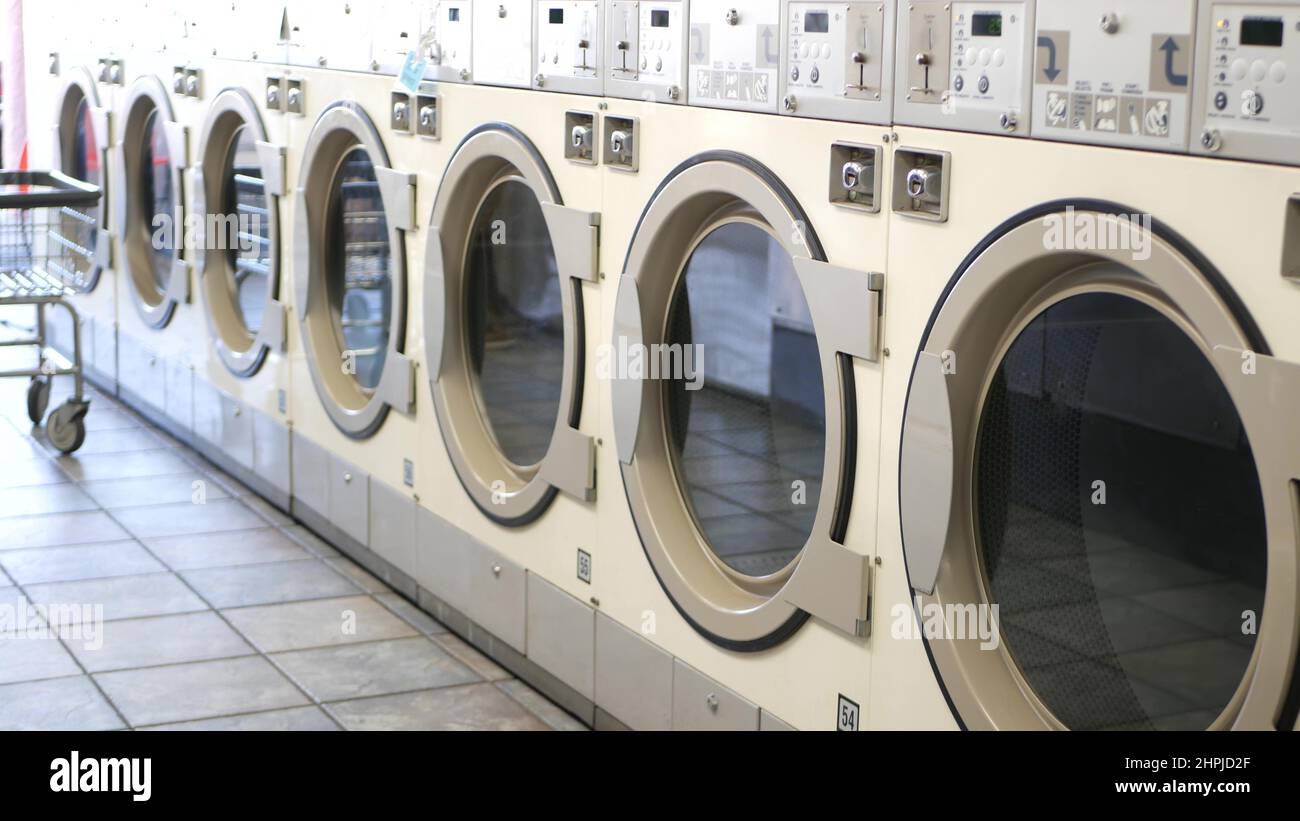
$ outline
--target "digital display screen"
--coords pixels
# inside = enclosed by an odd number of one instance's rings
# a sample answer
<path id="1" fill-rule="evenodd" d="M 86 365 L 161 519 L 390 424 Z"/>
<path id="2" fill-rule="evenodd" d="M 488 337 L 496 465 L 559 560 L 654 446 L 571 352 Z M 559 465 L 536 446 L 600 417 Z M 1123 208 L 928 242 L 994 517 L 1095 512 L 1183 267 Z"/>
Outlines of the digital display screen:
<path id="1" fill-rule="evenodd" d="M 1244 46 L 1256 46 L 1279 47 L 1283 45 L 1283 39 L 1284 25 L 1282 20 L 1277 18 L 1244 18 L 1241 25 L 1240 44 Z"/>
<path id="2" fill-rule="evenodd" d="M 972 36 L 989 37 L 1002 37 L 1002 15 L 998 13 L 977 13 L 972 15 Z"/>
<path id="3" fill-rule="evenodd" d="M 824 11 L 818 11 L 816 12 L 807 12 L 804 16 L 804 29 L 805 33 L 828 33 L 829 29 L 829 13 Z"/>
<path id="4" fill-rule="evenodd" d="M 454 7 L 448 9 L 448 21 L 455 22 L 459 21 L 460 17 L 459 13 L 461 9 Z"/>
<path id="5" fill-rule="evenodd" d="M 669 18 L 670 12 L 667 10 L 655 9 L 650 11 L 651 17 L 651 27 L 666 28 L 669 26 Z"/>
<path id="6" fill-rule="evenodd" d="M 564 8 L 551 8 L 549 11 L 549 24 L 563 24 L 564 20 Z"/>

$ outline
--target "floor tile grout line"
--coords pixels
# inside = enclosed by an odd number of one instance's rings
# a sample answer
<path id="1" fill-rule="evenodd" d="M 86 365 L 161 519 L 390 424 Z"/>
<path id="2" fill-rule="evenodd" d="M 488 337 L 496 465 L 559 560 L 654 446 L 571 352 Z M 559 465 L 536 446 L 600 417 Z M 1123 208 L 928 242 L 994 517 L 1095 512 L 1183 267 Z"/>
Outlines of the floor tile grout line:
<path id="1" fill-rule="evenodd" d="M 517 699 L 510 693 L 499 687 L 500 683 L 516 679 L 509 671 L 501 668 L 508 676 L 503 679 L 491 679 L 479 672 L 471 659 L 439 640 L 439 635 L 426 631 L 403 616 L 377 597 L 380 593 L 386 594 L 395 593 L 404 600 L 419 609 L 418 603 L 414 603 L 376 576 L 374 578 L 383 586 L 383 590 L 373 591 L 361 586 L 359 582 L 337 568 L 328 559 L 342 558 L 363 571 L 369 573 L 367 569 L 350 556 L 335 548 L 299 520 L 293 518 L 291 514 L 286 514 L 286 525 L 274 521 L 265 513 L 254 508 L 243 501 L 247 497 L 259 499 L 271 507 L 274 512 L 279 510 L 275 505 L 264 498 L 253 489 L 244 484 L 234 477 L 225 473 L 220 466 L 215 464 L 203 454 L 176 439 L 177 447 L 165 449 L 176 451 L 178 457 L 195 471 L 214 482 L 229 494 L 229 498 L 235 499 L 261 519 L 265 520 L 269 526 L 281 531 L 284 536 L 328 567 L 338 575 L 358 587 L 358 595 L 371 599 L 374 603 L 415 632 L 414 636 L 348 642 L 305 648 L 295 648 L 278 652 L 284 653 L 349 646 L 384 641 L 397 640 L 401 638 L 423 638 L 431 642 L 469 670 L 473 674 L 482 680 L 469 684 L 484 683 L 491 684 L 527 713 L 547 726 L 552 726 L 543 717 Z M 147 546 L 142 538 L 134 539 L 144 551 L 180 580 L 183 585 L 188 589 L 238 635 L 254 649 L 256 654 L 265 659 L 306 697 L 323 711 L 342 729 L 348 729 L 338 717 L 329 709 L 327 704 L 314 697 L 310 691 L 285 670 L 255 641 L 241 631 L 227 619 L 221 609 L 217 608 L 185 579 L 182 573 L 196 570 L 215 569 L 222 567 L 241 567 L 250 565 L 237 565 L 215 566 L 211 568 L 190 568 L 184 571 L 177 570 Z M 282 532 L 288 527 L 301 526 L 336 552 L 336 556 L 324 556 L 311 549 L 308 545 L 297 539 L 291 534 Z M 79 486 L 88 481 L 104 481 L 75 478 L 67 471 L 57 457 L 47 453 L 46 457 L 54 460 L 57 466 L 67 478 L 88 496 L 91 495 Z M 138 417 L 139 427 L 154 436 L 159 436 L 159 430 L 143 417 Z M 131 533 L 111 512 L 108 508 L 104 508 L 97 500 L 91 497 L 101 510 L 120 527 Z M 124 411 L 131 417 L 131 410 L 110 399 L 105 404 L 111 408 Z M 295 603 L 292 601 L 285 602 L 272 602 L 262 605 L 244 605 L 230 609 L 241 609 L 245 607 L 270 606 Z M 116 705 L 100 690 L 113 708 L 125 722 L 125 716 L 122 716 Z M 185 475 L 181 473 L 170 473 L 153 476 L 131 477 L 126 478 L 156 478 L 156 476 Z M 318 601 L 331 598 L 344 598 L 340 597 L 327 596 L 318 598 L 294 601 Z M 175 538 L 181 536 L 193 536 L 206 534 L 177 534 L 172 537 L 155 537 L 159 538 Z M 175 663 L 178 664 L 194 664 L 217 659 Z M 404 691 L 409 693 L 441 688 L 421 688 L 416 690 Z M 473 646 L 464 640 L 460 639 L 471 650 L 478 652 Z M 242 531 L 214 531 L 216 532 L 237 533 Z M 489 657 L 483 656 L 490 663 L 496 665 Z M 109 576 L 100 578 L 110 579 L 119 577 Z M 429 616 L 436 623 L 440 623 L 433 616 Z M 250 657 L 246 655 L 231 658 L 245 658 Z M 133 728 L 135 727 L 126 721 L 126 726 Z M 121 510 L 127 510 L 133 508 L 115 508 Z M 251 563 L 252 567 L 263 563 Z M 148 668 L 124 668 L 127 670 Z M 87 580 L 68 580 L 72 581 L 89 581 Z M 163 614 L 167 615 L 184 615 L 182 614 Z M 137 508 L 151 506 L 135 506 Z M 206 611 L 190 611 L 192 613 Z M 171 665 L 154 665 L 158 666 L 173 666 Z M 149 450 L 164 450 L 163 448 Z"/>
<path id="2" fill-rule="evenodd" d="M 65 652 L 85 677 L 110 707 L 121 722 L 124 728 L 131 728 L 132 726 L 127 720 L 124 714 L 102 688 L 99 683 L 70 648 L 68 642 L 63 638 L 62 631 L 46 624 L 57 637 L 57 640 Z M 23 585 L 14 580 L 14 585 L 20 592 L 24 600 L 28 602 L 32 601 Z"/>
<path id="3" fill-rule="evenodd" d="M 552 731 L 561 731 L 561 729 L 518 698 L 508 689 L 504 685 L 514 681 L 523 681 L 513 676 L 511 678 L 498 680 L 490 682 L 497 689 L 531 715 L 535 717 Z M 553 702 L 543 694 L 538 693 L 548 702 L 552 704 L 562 715 L 573 720 L 586 730 L 586 725 L 582 724 L 581 720 L 574 716 L 566 709 Z M 538 692 L 525 682 L 521 682 L 536 692 Z"/>
<path id="4" fill-rule="evenodd" d="M 156 722 L 148 724 L 137 725 L 134 730 L 155 730 L 161 727 L 175 727 L 179 729 L 185 729 L 179 725 L 194 724 L 201 722 L 263 715 L 292 710 L 309 709 L 316 705 L 304 704 L 287 707 L 273 707 L 260 710 L 253 710 L 189 719 L 182 719 L 178 721 Z"/>
<path id="5" fill-rule="evenodd" d="M 245 634 L 240 630 L 219 610 L 212 606 L 210 601 L 189 583 L 184 577 L 177 574 L 180 581 L 184 585 L 216 614 L 234 633 L 244 639 L 254 651 L 286 679 L 300 694 L 319 707 L 320 703 L 314 696 L 272 659 L 268 656 L 255 640 Z M 175 572 L 174 568 L 146 546 L 142 546 L 144 550 L 165 567 Z M 347 730 L 331 713 L 330 718 L 342 729 Z M 112 518 L 112 514 L 105 511 Z"/>

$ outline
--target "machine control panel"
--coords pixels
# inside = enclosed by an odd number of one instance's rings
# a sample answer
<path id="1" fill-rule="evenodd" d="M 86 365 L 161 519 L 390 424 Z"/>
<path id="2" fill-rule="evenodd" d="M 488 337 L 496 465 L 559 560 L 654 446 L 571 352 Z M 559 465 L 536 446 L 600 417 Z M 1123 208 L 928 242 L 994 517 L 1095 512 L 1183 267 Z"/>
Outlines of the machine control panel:
<path id="1" fill-rule="evenodd" d="M 469 82 L 472 78 L 472 32 L 473 4 L 468 0 L 457 0 L 445 2 L 431 2 L 426 5 L 422 26 L 424 40 L 428 43 L 424 57 L 429 61 L 425 77 L 433 80 L 456 82 Z"/>
<path id="2" fill-rule="evenodd" d="M 609 6 L 608 37 L 606 47 L 606 92 L 612 96 L 641 99 L 657 102 L 685 103 L 686 45 L 686 3 L 681 0 L 659 0 L 652 2 L 637 0 L 614 0 Z"/>
<path id="3" fill-rule="evenodd" d="M 688 43 L 688 100 L 691 105 L 706 106 L 775 113 L 778 109 L 778 73 L 781 61 L 781 0 L 694 0 L 690 4 L 690 25 Z"/>
<path id="4" fill-rule="evenodd" d="M 1036 25 L 1032 135 L 1041 138 L 1171 151 L 1187 150 L 1191 107 L 1196 21 L 1196 0 L 1038 0 Z"/>
<path id="5" fill-rule="evenodd" d="M 533 4 L 528 2 L 501 2 L 497 0 L 473 0 L 472 39 L 472 75 L 474 83 L 520 87 L 530 87 L 533 80 Z"/>
<path id="6" fill-rule="evenodd" d="M 784 114 L 877 123 L 889 122 L 893 72 L 892 37 L 894 4 L 879 1 L 829 3 L 788 0 L 784 4 L 780 111 Z"/>
<path id="7" fill-rule="evenodd" d="M 413 50 L 418 52 L 422 37 L 422 10 L 419 5 L 408 0 L 380 0 L 369 13 L 369 24 L 371 28 L 371 57 L 370 70 L 393 75 L 399 75 L 408 54 Z"/>
<path id="8" fill-rule="evenodd" d="M 1034 3 L 1028 0 L 1004 2 L 914 2 L 902 4 L 898 35 L 898 62 L 899 82 L 896 120 L 905 124 L 1021 136 L 1029 135 L 1031 37 L 1034 30 Z"/>
<path id="9" fill-rule="evenodd" d="M 1300 164 L 1300 4 L 1219 1 L 1202 3 L 1200 46 L 1196 84 L 1191 148 L 1194 152 L 1250 159 Z"/>
<path id="10" fill-rule="evenodd" d="M 537 1 L 534 16 L 535 25 L 534 52 L 535 56 L 533 86 L 545 90 L 595 94 L 602 94 L 601 58 L 602 32 L 600 17 L 600 2 L 596 0 L 570 0 L 566 2 Z"/>

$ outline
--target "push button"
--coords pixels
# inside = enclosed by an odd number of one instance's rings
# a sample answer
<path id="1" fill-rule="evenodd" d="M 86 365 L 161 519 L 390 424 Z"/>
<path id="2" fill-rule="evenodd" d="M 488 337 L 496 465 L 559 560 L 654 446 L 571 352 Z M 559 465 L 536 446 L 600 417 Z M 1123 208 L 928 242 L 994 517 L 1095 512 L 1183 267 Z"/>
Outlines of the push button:
<path id="1" fill-rule="evenodd" d="M 1236 59 L 1231 66 L 1231 76 L 1234 82 L 1239 82 L 1244 79 L 1249 67 L 1247 61 L 1243 59 Z"/>
<path id="2" fill-rule="evenodd" d="M 1252 79 L 1256 82 L 1263 82 L 1268 72 L 1268 65 L 1262 60 L 1257 60 L 1252 63 L 1250 72 Z"/>
<path id="3" fill-rule="evenodd" d="M 1273 83 L 1282 84 L 1286 78 L 1286 67 L 1284 63 L 1280 61 L 1276 61 L 1271 66 L 1269 72 L 1269 76 Z"/>

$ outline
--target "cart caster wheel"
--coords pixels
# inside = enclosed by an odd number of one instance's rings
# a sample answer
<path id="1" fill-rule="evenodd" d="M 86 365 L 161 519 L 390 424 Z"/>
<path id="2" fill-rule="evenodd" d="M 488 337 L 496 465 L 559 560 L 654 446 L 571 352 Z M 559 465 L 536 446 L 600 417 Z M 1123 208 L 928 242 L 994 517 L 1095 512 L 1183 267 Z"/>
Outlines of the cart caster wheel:
<path id="1" fill-rule="evenodd" d="M 29 418 L 34 425 L 39 425 L 44 416 L 49 404 L 50 394 L 50 380 L 38 376 L 31 379 L 27 395 L 27 410 Z"/>
<path id="2" fill-rule="evenodd" d="M 49 442 L 62 453 L 69 454 L 80 448 L 84 442 L 86 434 L 84 417 L 88 409 L 88 402 L 83 401 L 69 400 L 51 413 L 46 423 L 46 435 Z"/>

